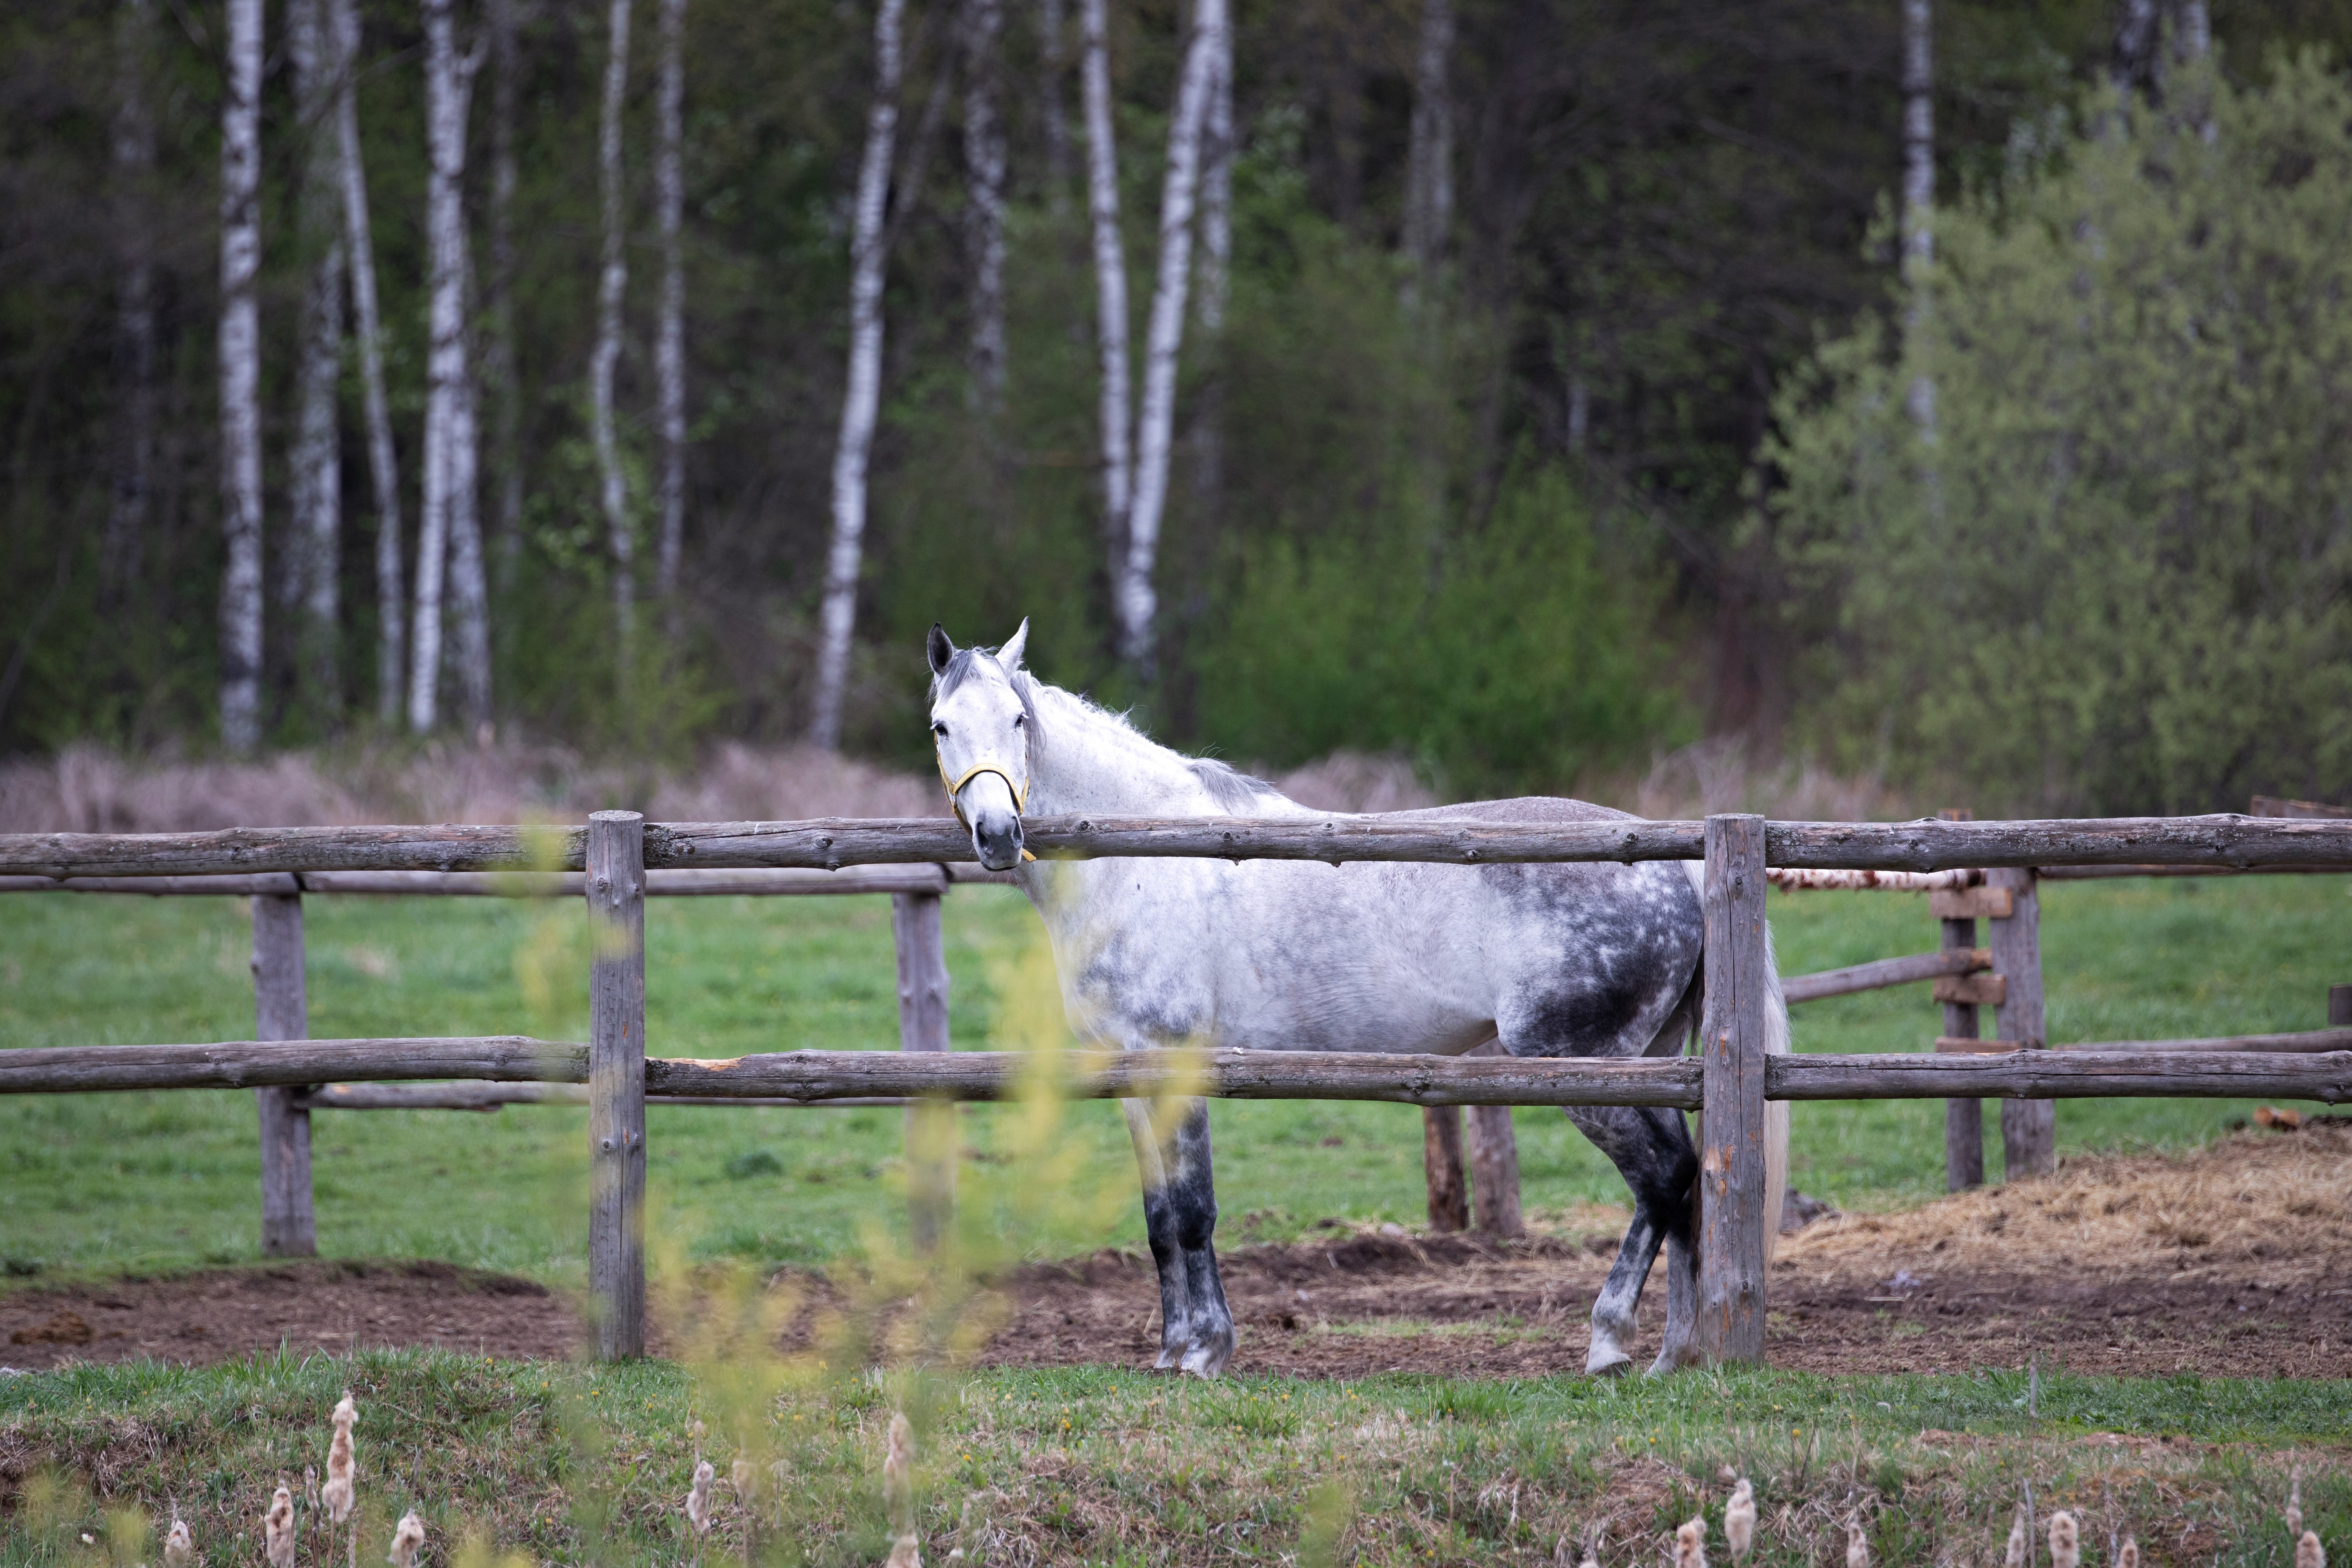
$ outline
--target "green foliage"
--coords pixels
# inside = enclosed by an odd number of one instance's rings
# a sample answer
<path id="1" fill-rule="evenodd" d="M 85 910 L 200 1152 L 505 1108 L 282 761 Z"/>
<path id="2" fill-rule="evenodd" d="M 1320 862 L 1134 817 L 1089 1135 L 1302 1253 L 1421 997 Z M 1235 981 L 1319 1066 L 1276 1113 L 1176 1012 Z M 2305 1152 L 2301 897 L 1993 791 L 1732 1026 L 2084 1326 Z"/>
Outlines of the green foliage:
<path id="1" fill-rule="evenodd" d="M 2018 141 L 2012 173 L 1937 215 L 1937 264 L 1904 307 L 1916 323 L 1896 353 L 1876 323 L 1830 345 L 1780 399 L 1780 436 L 1768 449 L 1789 480 L 1772 508 L 1780 549 L 1821 642 L 1815 736 L 1908 782 L 1958 781 L 1979 805 L 2067 812 L 2242 808 L 2252 790 L 2336 798 L 2352 786 L 2352 92 L 2310 55 L 2277 63 L 2268 86 L 2246 88 L 2184 68 L 2164 109 L 2105 95 L 2088 105 L 2080 133 Z M 1934 431 L 1926 440 L 1906 404 L 1921 380 L 1934 387 Z"/>
<path id="2" fill-rule="evenodd" d="M 1199 723 L 1203 737 L 1234 754 L 1289 763 L 1346 745 L 1406 751 L 1464 793 L 1564 787 L 1582 771 L 1619 762 L 1675 727 L 1678 715 L 1647 636 L 1659 594 L 1643 574 L 1605 565 L 1577 496 L 1558 469 L 1539 468 L 1508 478 L 1486 528 L 1445 539 L 1403 508 L 1377 517 L 1348 548 L 1318 548 L 1279 536 L 1248 553 L 1221 643 L 1202 654 Z"/>

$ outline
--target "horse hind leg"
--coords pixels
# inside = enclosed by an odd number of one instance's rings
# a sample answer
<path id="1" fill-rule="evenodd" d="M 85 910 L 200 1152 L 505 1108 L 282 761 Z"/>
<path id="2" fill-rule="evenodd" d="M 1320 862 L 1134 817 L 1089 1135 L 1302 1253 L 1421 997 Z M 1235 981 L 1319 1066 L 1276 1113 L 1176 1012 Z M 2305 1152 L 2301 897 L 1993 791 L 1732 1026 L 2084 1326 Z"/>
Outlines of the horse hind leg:
<path id="1" fill-rule="evenodd" d="M 1180 1244 L 1166 1166 L 1150 1101 L 1129 1100 L 1122 1102 L 1139 1166 L 1148 1240 L 1155 1264 L 1161 1307 L 1161 1344 L 1154 1364 L 1159 1371 L 1176 1367 L 1184 1357 L 1192 1339 L 1191 1289 L 1183 1249 Z"/>
<path id="2" fill-rule="evenodd" d="M 1696 1173 L 1696 1154 L 1678 1114 L 1655 1108 L 1593 1107 L 1569 1109 L 1570 1119 L 1620 1171 L 1633 1200 L 1633 1213 L 1617 1258 L 1593 1307 L 1587 1372 L 1597 1375 L 1629 1372 L 1641 1294 L 1662 1246 L 1666 1250 L 1669 1277 L 1664 1346 L 1653 1373 L 1683 1364 L 1695 1334 L 1696 1297 L 1691 1235 L 1691 1191 Z"/>
<path id="3" fill-rule="evenodd" d="M 1174 1158 L 1169 1162 L 1167 1191 L 1177 1247 L 1181 1254 L 1188 1294 L 1188 1340 L 1179 1364 L 1183 1372 L 1208 1378 L 1219 1376 L 1236 1347 L 1235 1327 L 1223 1292 L 1213 1245 L 1213 1232 L 1217 1215 L 1208 1107 L 1204 1100 L 1193 1099 L 1186 1104 L 1171 1144 Z"/>

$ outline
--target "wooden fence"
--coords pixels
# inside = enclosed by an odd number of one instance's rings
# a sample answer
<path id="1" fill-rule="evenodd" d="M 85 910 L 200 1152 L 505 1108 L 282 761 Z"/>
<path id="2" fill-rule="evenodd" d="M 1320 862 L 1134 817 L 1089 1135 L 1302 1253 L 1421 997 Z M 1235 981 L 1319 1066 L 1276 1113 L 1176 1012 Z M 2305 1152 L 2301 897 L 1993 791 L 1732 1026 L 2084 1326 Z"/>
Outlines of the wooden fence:
<path id="1" fill-rule="evenodd" d="M 1985 823 L 1804 824 L 1725 814 L 1699 823 L 1603 822 L 1550 826 L 1339 817 L 1307 821 L 1034 819 L 1029 846 L 1044 858 L 1107 855 L 1479 863 L 1704 859 L 1706 1004 L 1697 1058 L 1633 1061 L 1143 1052 L 1075 1063 L 1067 1093 L 1127 1098 L 1165 1093 L 1383 1100 L 1426 1105 L 1639 1104 L 1700 1111 L 1700 1343 L 1708 1361 L 1759 1361 L 1763 1347 L 1766 1246 L 1764 1109 L 1768 1100 L 2055 1098 L 2168 1095 L 2352 1100 L 2352 1050 L 2294 1054 L 2176 1049 L 2050 1052 L 2021 1032 L 2010 1052 L 1767 1058 L 1764 1048 L 1765 868 L 1896 871 L 2121 866 L 2352 868 L 2352 822 L 2210 817 Z M 193 1046 L 79 1047 L 0 1052 L 0 1093 L 140 1088 L 290 1087 L 330 1081 L 462 1078 L 588 1085 L 592 1173 L 591 1288 L 601 1355 L 643 1353 L 645 1110 L 646 1097 L 983 1100 L 1011 1093 L 1021 1060 L 988 1053 L 785 1053 L 713 1062 L 646 1057 L 642 902 L 656 869 L 901 865 L 950 861 L 964 852 L 961 830 L 938 821 L 646 825 L 635 813 L 606 812 L 572 830 L 464 827 L 241 830 L 213 834 L 0 836 L 0 874 L 60 878 L 576 868 L 599 935 L 592 965 L 592 1036 L 585 1047 L 512 1038 L 250 1042 Z"/>

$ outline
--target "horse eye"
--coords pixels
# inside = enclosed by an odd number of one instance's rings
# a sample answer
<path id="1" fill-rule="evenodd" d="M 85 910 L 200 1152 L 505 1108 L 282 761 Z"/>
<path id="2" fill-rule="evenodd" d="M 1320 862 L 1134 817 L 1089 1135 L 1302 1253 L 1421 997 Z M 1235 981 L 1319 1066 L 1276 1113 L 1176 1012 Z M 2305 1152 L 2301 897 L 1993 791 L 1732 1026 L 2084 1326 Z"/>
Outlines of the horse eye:
<path id="1" fill-rule="evenodd" d="M 935 721 L 932 727 L 934 733 L 944 739 L 949 733 L 948 726 L 942 721 Z"/>
<path id="2" fill-rule="evenodd" d="M 1017 729 L 1024 727 L 1025 722 L 1025 714 L 1017 714 L 1013 721 L 1013 727 Z"/>

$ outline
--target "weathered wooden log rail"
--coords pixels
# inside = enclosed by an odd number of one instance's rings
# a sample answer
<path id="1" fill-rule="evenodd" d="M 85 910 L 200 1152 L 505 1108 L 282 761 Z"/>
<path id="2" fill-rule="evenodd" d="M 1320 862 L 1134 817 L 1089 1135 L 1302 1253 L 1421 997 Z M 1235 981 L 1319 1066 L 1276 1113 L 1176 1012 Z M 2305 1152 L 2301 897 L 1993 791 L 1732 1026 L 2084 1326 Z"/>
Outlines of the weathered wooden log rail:
<path id="1" fill-rule="evenodd" d="M 2352 870 L 2352 821 L 2279 819 L 2227 814 L 2191 817 L 1874 824 L 1765 822 L 1765 860 L 1771 868 L 1914 871 L 2008 867 L 2205 867 L 2241 870 L 2299 868 Z M 1446 820 L 1402 814 L 1306 819 L 1039 817 L 1024 822 L 1029 847 L 1041 858 L 1108 857 L 1486 864 L 1703 859 L 1703 824 L 1621 819 L 1546 826 Z M 114 878 L 346 871 L 579 871 L 583 865 L 584 828 L 442 826 L 244 829 L 163 835 L 0 834 L 0 876 Z M 969 837 L 950 818 L 646 824 L 645 868 L 814 868 L 967 861 Z"/>
<path id="2" fill-rule="evenodd" d="M 1093 1053 L 793 1051 L 726 1058 L 646 1058 L 640 1079 L 646 1100 L 797 1103 L 926 1100 L 998 1103 L 1041 1092 L 1066 1099 L 1154 1099 L 1196 1095 L 1235 1100 L 1361 1100 L 1428 1106 L 1654 1106 L 1696 1111 L 1702 1106 L 1703 1058 L 1538 1058 L 1215 1049 Z M 1762 1098 L 1790 1100 L 1979 1097 L 2018 1099 L 2269 1096 L 2339 1102 L 2352 1099 L 2352 1029 L 2315 1032 L 2325 1048 L 2299 1054 L 2111 1047 L 2096 1051 L 2032 1051 L 1959 1057 L 1908 1053 L 1764 1058 Z M 465 1069 L 487 1086 L 572 1087 L 589 1081 L 588 1047 L 510 1037 L 41 1047 L 0 1053 L 0 1094 L 304 1085 L 337 1079 L 398 1084 Z M 2224 1042 L 2182 1041 L 2162 1046 L 2190 1047 Z M 585 1098 L 564 1094 L 545 1099 L 585 1104 Z"/>
<path id="3" fill-rule="evenodd" d="M 1698 1057 L 1629 1061 L 1141 1052 L 1068 1062 L 1061 1092 L 1087 1096 L 1375 1099 L 1434 1107 L 1594 1103 L 1700 1109 L 1699 1345 L 1709 1361 L 1761 1359 L 1765 1306 L 1765 1107 L 1769 1100 L 2002 1098 L 2013 1174 L 2046 1167 L 2049 1100 L 2062 1097 L 2263 1095 L 2337 1102 L 2352 1097 L 2352 1050 L 2273 1047 L 2221 1053 L 2189 1048 L 2048 1052 L 2042 1031 L 2033 869 L 2352 870 L 2352 822 L 2238 816 L 2040 822 L 1775 823 L 1748 815 L 1663 824 L 1625 818 L 1541 826 L 1402 816 L 1289 820 L 1041 818 L 1024 825 L 1039 858 L 1144 857 L 1435 863 L 1704 861 L 1706 1013 Z M 786 1053 L 718 1063 L 646 1056 L 642 900 L 663 891 L 754 890 L 745 872 L 899 874 L 939 879 L 970 851 L 962 830 L 946 820 L 646 824 L 634 813 L 597 813 L 584 828 L 390 827 L 237 830 L 196 835 L 0 835 L 0 877 L 39 879 L 53 891 L 122 887 L 252 893 L 255 902 L 257 1042 L 0 1052 L 0 1093 L 255 1085 L 263 1100 L 266 1194 L 299 1156 L 307 1181 L 307 1105 L 328 1103 L 345 1079 L 384 1079 L 457 1098 L 494 1092 L 415 1080 L 588 1086 L 592 1179 L 590 1272 L 600 1355 L 642 1354 L 646 1103 L 917 1100 L 916 1116 L 945 1100 L 1003 1098 L 1039 1068 L 1034 1058 L 946 1052 L 946 977 L 938 954 L 938 893 L 896 897 L 904 1053 Z M 304 890 L 426 891 L 419 873 L 436 874 L 434 890 L 583 895 L 599 932 L 592 971 L 592 1038 L 585 1047 L 516 1038 L 317 1042 L 302 1039 L 299 912 Z M 1979 1005 L 1996 1006 L 1999 1054 L 1767 1058 L 1766 868 L 1797 870 L 1969 874 L 1926 881 L 1946 930 L 1946 952 L 1815 978 L 1815 994 L 1935 975 L 1955 1042 L 1976 1036 Z M 910 1187 L 925 1193 L 952 1173 L 910 1171 Z M 1910 878 L 1854 878 L 1866 885 L 1923 886 Z M 1990 948 L 1976 948 L 1978 919 L 1993 921 Z M 698 886 L 659 884 L 680 871 L 699 874 Z M 235 889 L 186 879 L 252 879 Z"/>

